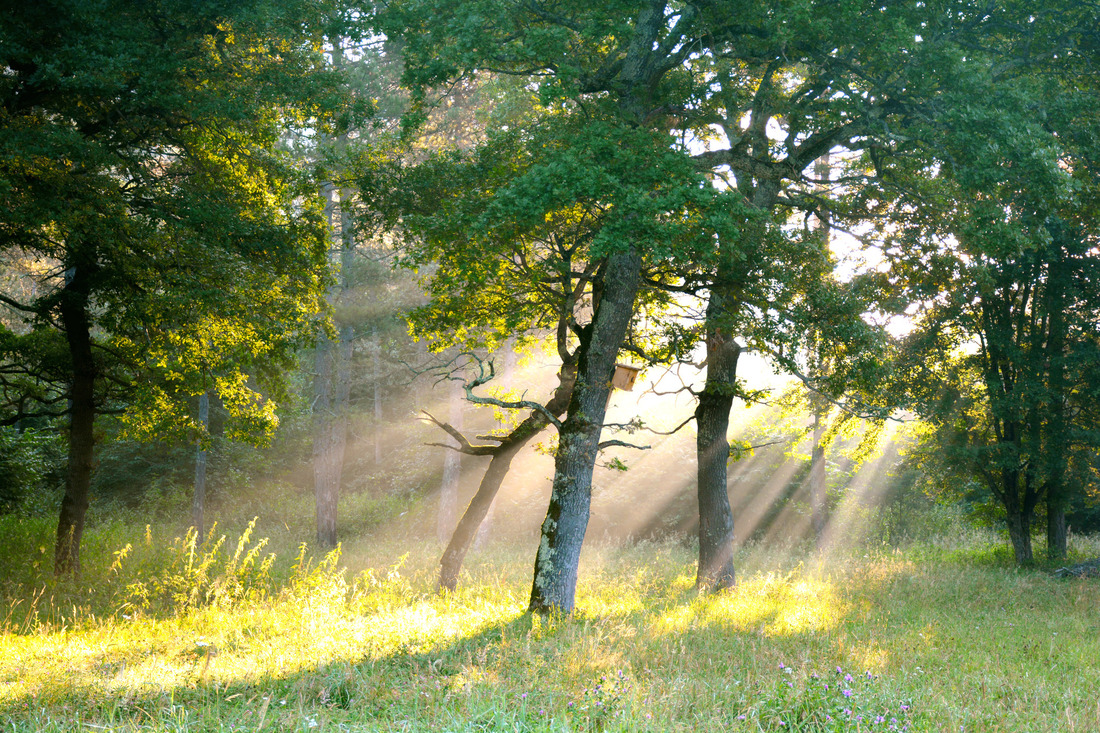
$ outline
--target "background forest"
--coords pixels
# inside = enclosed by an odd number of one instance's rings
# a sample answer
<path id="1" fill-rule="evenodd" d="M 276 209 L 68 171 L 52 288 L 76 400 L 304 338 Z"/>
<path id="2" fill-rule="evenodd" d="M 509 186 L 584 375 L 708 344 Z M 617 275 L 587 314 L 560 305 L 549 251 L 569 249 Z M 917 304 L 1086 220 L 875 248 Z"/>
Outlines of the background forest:
<path id="1" fill-rule="evenodd" d="M 0 710 L 17 730 L 64 729 L 76 719 L 98 728 L 664 729 L 720 726 L 732 729 L 1068 729 L 1100 722 L 1089 648 L 1058 657 L 1055 636 L 1091 634 L 1095 581 L 1058 582 L 1044 570 L 1090 571 L 1100 521 L 1100 8 L 1090 3 L 640 0 L 600 3 L 476 0 L 153 2 L 52 0 L 6 8 L 0 22 L 0 614 L 9 663 L 0 667 Z M 985 650 L 949 611 L 962 604 L 997 628 Z M 1003 678 L 972 680 L 993 653 L 1006 655 Z M 951 658 L 960 663 L 931 685 L 920 675 Z M 721 690 L 707 670 L 722 656 Z"/>

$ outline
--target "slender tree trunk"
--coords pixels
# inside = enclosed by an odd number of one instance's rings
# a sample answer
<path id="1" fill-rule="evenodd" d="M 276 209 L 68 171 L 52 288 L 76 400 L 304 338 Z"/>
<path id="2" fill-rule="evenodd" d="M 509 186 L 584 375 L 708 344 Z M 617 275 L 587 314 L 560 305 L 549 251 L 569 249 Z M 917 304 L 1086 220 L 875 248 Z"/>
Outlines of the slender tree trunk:
<path id="1" fill-rule="evenodd" d="M 373 436 L 373 447 L 374 463 L 376 467 L 380 466 L 382 461 L 382 434 L 383 416 L 381 383 L 381 368 L 380 359 L 381 343 L 377 327 L 373 325 L 372 330 L 373 347 L 371 356 L 373 379 L 373 388 L 372 393 L 374 425 Z"/>
<path id="2" fill-rule="evenodd" d="M 202 542 L 206 532 L 204 520 L 206 485 L 207 453 L 202 438 L 197 442 L 192 507 L 192 525 L 195 529 L 198 543 Z M 209 423 L 209 398 L 207 392 L 203 392 L 199 397 L 198 404 L 198 420 L 204 431 L 208 431 Z"/>
<path id="3" fill-rule="evenodd" d="M 336 543 L 336 517 L 337 504 L 336 487 L 333 480 L 333 459 L 335 451 L 333 386 L 335 345 L 329 338 L 321 336 L 315 345 L 313 465 L 316 512 L 316 538 L 319 546 L 325 548 L 334 547 Z"/>
<path id="4" fill-rule="evenodd" d="M 550 423 L 545 416 L 536 412 L 523 421 L 500 445 L 492 458 L 476 493 L 456 527 L 442 558 L 439 585 L 440 589 L 453 591 L 457 588 L 458 577 L 465 557 L 478 534 L 515 456 Z M 563 367 L 558 388 L 546 405 L 547 411 L 559 417 L 565 410 L 570 401 L 576 377 L 576 368 Z"/>
<path id="5" fill-rule="evenodd" d="M 578 374 L 566 418 L 560 432 L 550 504 L 541 531 L 541 539 L 536 558 L 529 609 L 533 611 L 570 613 L 574 608 L 579 556 L 589 518 L 592 476 L 616 358 L 627 332 L 640 282 L 641 256 L 633 248 L 610 256 L 602 281 L 602 291 L 586 336 L 579 347 Z"/>
<path id="6" fill-rule="evenodd" d="M 480 549 L 488 543 L 492 535 L 497 506 L 495 502 L 495 498 L 505 474 L 501 474 L 500 479 L 489 503 L 477 529 L 473 545 L 475 549 Z M 517 363 L 515 348 L 515 340 L 511 338 L 504 343 L 500 357 L 500 378 L 505 382 L 512 377 Z M 561 408 L 553 414 L 560 417 L 568 402 L 567 396 Z M 548 423 L 544 421 L 540 424 L 539 431 Z M 575 379 L 575 370 L 573 370 L 571 379 Z"/>
<path id="7" fill-rule="evenodd" d="M 94 392 L 97 371 L 92 351 L 91 325 L 87 307 L 87 297 L 78 284 L 85 278 L 84 273 L 75 272 L 61 297 L 60 311 L 72 365 L 72 382 L 70 392 L 70 422 L 67 470 L 64 495 L 61 503 L 55 549 L 55 574 L 60 575 L 78 575 L 80 571 L 80 547 L 89 500 L 89 490 L 93 467 L 94 451 L 94 423 L 96 411 Z"/>
<path id="8" fill-rule="evenodd" d="M 324 333 L 318 339 L 315 356 L 314 473 L 318 546 L 331 549 L 337 545 L 338 503 L 346 447 L 350 389 L 353 329 L 347 324 L 338 327 L 335 344 Z M 338 220 L 339 252 L 339 269 L 336 286 L 328 294 L 329 303 L 336 306 L 350 290 L 350 274 L 354 256 L 354 242 L 350 206 L 352 196 L 350 190 L 328 187 L 326 207 L 330 223 Z M 339 70 L 344 66 L 343 50 L 338 41 L 333 56 L 334 67 Z M 335 140 L 338 154 L 344 152 L 347 142 L 346 133 Z"/>
<path id="9" fill-rule="evenodd" d="M 827 520 L 826 510 L 827 506 L 827 495 L 825 449 L 824 439 L 826 427 L 825 414 L 820 405 L 815 405 L 813 416 L 814 420 L 812 441 L 813 441 L 809 482 L 811 509 L 811 517 L 815 540 L 818 547 L 822 546 Z"/>
<path id="10" fill-rule="evenodd" d="M 443 458 L 443 474 L 441 482 L 440 495 L 437 517 L 437 538 L 441 544 L 448 541 L 456 527 L 459 499 L 459 487 L 462 464 L 462 455 L 459 451 L 445 450 Z M 448 390 L 449 422 L 452 427 L 461 431 L 463 427 L 463 412 L 464 396 L 461 382 L 450 382 Z"/>
<path id="11" fill-rule="evenodd" d="M 729 459 L 728 423 L 736 387 L 736 368 L 741 348 L 731 335 L 727 321 L 729 315 L 729 295 L 716 286 L 711 292 L 707 310 L 707 377 L 696 411 L 697 435 L 697 488 L 699 508 L 699 556 L 696 587 L 715 590 L 732 587 L 736 580 L 733 559 L 734 525 L 728 494 L 727 468 Z"/>

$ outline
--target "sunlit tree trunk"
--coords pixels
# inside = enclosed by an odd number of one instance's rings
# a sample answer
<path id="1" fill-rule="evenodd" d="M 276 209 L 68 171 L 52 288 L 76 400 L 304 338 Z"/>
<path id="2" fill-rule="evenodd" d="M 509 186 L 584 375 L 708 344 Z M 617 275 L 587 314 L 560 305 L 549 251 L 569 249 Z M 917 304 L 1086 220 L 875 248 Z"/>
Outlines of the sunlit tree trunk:
<path id="1" fill-rule="evenodd" d="M 641 256 L 632 248 L 609 256 L 602 282 L 602 289 L 590 324 L 579 348 L 578 375 L 565 420 L 560 431 L 551 497 L 536 558 L 529 609 L 533 611 L 570 613 L 574 606 L 580 552 L 589 519 L 592 477 L 616 359 L 627 332 L 641 278 Z"/>
<path id="2" fill-rule="evenodd" d="M 373 436 L 373 453 L 374 463 L 376 467 L 380 466 L 382 461 L 382 443 L 383 421 L 384 415 L 382 402 L 380 354 L 381 350 L 381 342 L 377 326 L 372 326 L 372 351 L 371 358 L 373 378 L 372 398 L 374 423 Z"/>
<path id="3" fill-rule="evenodd" d="M 448 541 L 454 531 L 457 519 L 459 499 L 460 478 L 462 466 L 462 455 L 459 451 L 445 450 L 443 458 L 443 469 L 437 518 L 437 538 L 441 544 Z M 454 381 L 449 383 L 447 399 L 449 407 L 449 424 L 461 432 L 463 426 L 463 412 L 464 396 L 461 382 Z"/>
<path id="4" fill-rule="evenodd" d="M 313 454 L 313 467 L 316 510 L 316 540 L 321 547 L 335 546 L 336 536 L 337 505 L 336 488 L 333 484 L 332 460 L 334 449 L 333 422 L 333 397 L 334 345 L 328 337 L 321 336 L 315 346 L 313 415 L 314 419 Z"/>
<path id="5" fill-rule="evenodd" d="M 815 541 L 820 548 L 822 544 L 827 522 L 827 503 L 826 448 L 825 442 L 826 424 L 824 406 L 814 399 L 813 411 L 812 453 L 809 480 L 809 490 L 811 506 L 811 520 Z"/>

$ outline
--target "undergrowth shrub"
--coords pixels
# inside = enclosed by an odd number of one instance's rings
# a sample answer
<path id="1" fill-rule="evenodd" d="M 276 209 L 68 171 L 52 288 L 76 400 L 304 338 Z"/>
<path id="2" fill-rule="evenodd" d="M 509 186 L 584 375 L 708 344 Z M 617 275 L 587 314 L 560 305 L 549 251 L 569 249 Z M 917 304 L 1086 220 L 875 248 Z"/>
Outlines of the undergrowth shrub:
<path id="1" fill-rule="evenodd" d="M 913 700 L 898 697 L 893 691 L 880 684 L 880 678 L 869 672 L 853 674 L 838 666 L 828 673 L 808 672 L 780 664 L 778 678 L 763 682 L 753 692 L 738 720 L 754 721 L 764 730 L 829 731 L 904 731 L 910 729 L 913 712 Z"/>
<path id="2" fill-rule="evenodd" d="M 205 540 L 200 544 L 196 531 L 192 528 L 181 538 L 177 538 L 169 545 L 155 568 L 145 568 L 126 584 L 124 608 L 164 614 L 178 614 L 194 608 L 212 605 L 226 607 L 241 601 L 259 602 L 273 590 L 271 569 L 275 561 L 275 554 L 262 554 L 269 541 L 265 538 L 252 543 L 256 520 L 255 518 L 241 534 L 231 555 L 226 550 L 226 535 L 214 538 L 216 527 L 212 527 Z M 117 553 L 112 569 L 121 570 L 133 546 L 128 544 Z M 147 544 L 151 544 L 151 536 L 147 529 Z"/>

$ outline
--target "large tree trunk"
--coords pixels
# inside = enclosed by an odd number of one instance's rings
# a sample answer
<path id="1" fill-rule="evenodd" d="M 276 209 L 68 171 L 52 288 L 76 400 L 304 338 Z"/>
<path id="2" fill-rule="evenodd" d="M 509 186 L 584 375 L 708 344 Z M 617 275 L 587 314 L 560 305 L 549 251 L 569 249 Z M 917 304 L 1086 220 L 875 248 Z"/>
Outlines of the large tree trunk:
<path id="1" fill-rule="evenodd" d="M 202 542 L 205 536 L 205 506 L 207 455 L 202 437 L 197 442 L 192 507 L 192 525 L 195 529 L 198 544 Z M 204 431 L 208 431 L 209 421 L 209 397 L 207 392 L 203 392 L 199 397 L 198 404 L 198 420 Z"/>
<path id="2" fill-rule="evenodd" d="M 570 613 L 574 608 L 579 557 L 589 517 L 592 477 L 616 359 L 627 332 L 641 278 L 641 256 L 632 249 L 609 256 L 602 282 L 602 290 L 586 335 L 579 348 L 578 375 L 566 417 L 560 432 L 550 504 L 541 531 L 541 539 L 536 558 L 529 608 L 533 611 Z"/>
<path id="3" fill-rule="evenodd" d="M 1022 498 L 1020 492 L 1020 471 L 1006 470 L 1002 476 L 1002 498 L 1006 511 L 1006 521 L 1016 564 L 1021 565 L 1030 564 L 1033 560 L 1031 536 L 1031 523 L 1033 507 L 1030 500 L 1028 489 L 1026 487 Z"/>
<path id="4" fill-rule="evenodd" d="M 94 398 L 94 390 L 97 372 L 92 351 L 91 326 L 87 308 L 87 297 L 77 283 L 85 277 L 82 272 L 74 272 L 72 279 L 61 296 L 60 311 L 72 365 L 72 381 L 70 393 L 70 422 L 67 471 L 64 494 L 60 510 L 55 549 L 55 574 L 60 575 L 78 575 L 80 571 L 80 547 L 89 500 L 89 490 L 94 458 L 94 424 L 96 409 Z"/>
<path id="5" fill-rule="evenodd" d="M 712 290 L 707 310 L 707 378 L 696 410 L 697 434 L 697 486 L 699 509 L 699 558 L 697 576 L 697 587 L 716 590 L 731 587 L 735 584 L 735 571 L 733 563 L 734 524 L 728 496 L 727 469 L 729 458 L 728 423 L 736 386 L 736 367 L 741 348 L 734 339 L 726 322 L 729 314 L 728 294 L 716 287 Z"/>
<path id="6" fill-rule="evenodd" d="M 1048 370 L 1049 413 L 1046 417 L 1046 439 L 1043 443 L 1044 463 L 1047 471 L 1046 484 L 1047 536 L 1048 558 L 1059 559 L 1066 557 L 1068 539 L 1066 512 L 1068 501 L 1068 488 L 1066 484 L 1067 456 L 1066 394 L 1065 355 L 1066 330 L 1065 305 L 1068 274 L 1060 243 L 1055 241 L 1054 246 L 1058 246 L 1057 257 L 1050 265 L 1047 287 L 1048 334 L 1046 348 Z"/>
<path id="7" fill-rule="evenodd" d="M 478 530 L 488 513 L 515 456 L 550 423 L 543 413 L 535 412 L 514 429 L 500 445 L 492 458 L 476 493 L 456 527 L 442 558 L 439 585 L 440 589 L 454 591 L 457 586 L 458 576 L 466 555 L 478 534 Z M 576 369 L 572 367 L 563 367 L 557 389 L 546 405 L 547 412 L 559 417 L 565 410 L 570 401 L 576 378 Z"/>
<path id="8" fill-rule="evenodd" d="M 1014 511 L 1007 516 L 1007 521 L 1010 539 L 1013 548 L 1016 565 L 1027 565 L 1033 561 L 1033 555 L 1031 537 L 1031 527 L 1030 517 L 1020 511 Z"/>

